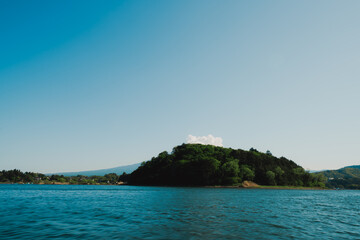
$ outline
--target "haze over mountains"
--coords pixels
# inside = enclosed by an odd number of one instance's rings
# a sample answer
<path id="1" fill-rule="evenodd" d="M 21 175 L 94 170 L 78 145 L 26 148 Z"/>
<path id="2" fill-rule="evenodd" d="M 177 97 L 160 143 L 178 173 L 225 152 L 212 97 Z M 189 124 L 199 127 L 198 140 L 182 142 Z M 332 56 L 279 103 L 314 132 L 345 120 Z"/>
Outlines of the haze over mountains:
<path id="1" fill-rule="evenodd" d="M 75 176 L 79 175 L 88 176 L 103 176 L 106 174 L 113 173 L 117 173 L 115 174 L 120 175 L 124 172 L 128 174 L 132 173 L 133 171 L 139 167 L 141 163 L 137 163 L 135 164 L 129 165 L 112 168 L 107 169 L 93 170 L 87 171 L 71 172 L 51 173 L 45 175 L 51 175 L 53 174 L 67 176 Z"/>

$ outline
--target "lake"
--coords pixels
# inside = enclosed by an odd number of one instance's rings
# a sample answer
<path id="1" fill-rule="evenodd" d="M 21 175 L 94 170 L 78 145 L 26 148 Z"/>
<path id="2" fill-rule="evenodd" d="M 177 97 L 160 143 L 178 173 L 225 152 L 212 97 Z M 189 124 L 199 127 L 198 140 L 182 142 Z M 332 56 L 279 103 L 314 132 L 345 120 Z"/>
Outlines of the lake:
<path id="1" fill-rule="evenodd" d="M 92 186 L 70 185 L 6 185 L 0 185 L 0 239 L 188 239 L 341 239 L 360 239 L 360 191 L 302 190 L 276 190 L 254 189 L 146 187 L 124 186 Z"/>

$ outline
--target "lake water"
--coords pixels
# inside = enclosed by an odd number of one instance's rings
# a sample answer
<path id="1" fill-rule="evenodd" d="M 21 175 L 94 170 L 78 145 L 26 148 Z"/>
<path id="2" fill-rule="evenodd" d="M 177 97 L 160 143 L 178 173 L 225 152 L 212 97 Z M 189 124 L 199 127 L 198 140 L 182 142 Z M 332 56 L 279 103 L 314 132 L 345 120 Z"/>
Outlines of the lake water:
<path id="1" fill-rule="evenodd" d="M 0 239 L 294 239 L 360 239 L 360 191 L 281 190 L 193 188 L 148 187 L 120 186 L 12 185 L 0 185 Z"/>

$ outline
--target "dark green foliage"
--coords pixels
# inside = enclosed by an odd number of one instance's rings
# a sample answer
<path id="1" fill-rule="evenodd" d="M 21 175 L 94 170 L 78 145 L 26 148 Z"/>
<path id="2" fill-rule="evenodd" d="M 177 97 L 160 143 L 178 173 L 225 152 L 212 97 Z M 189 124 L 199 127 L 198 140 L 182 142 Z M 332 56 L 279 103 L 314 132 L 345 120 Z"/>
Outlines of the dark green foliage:
<path id="1" fill-rule="evenodd" d="M 276 185 L 275 177 L 275 173 L 274 172 L 269 170 L 269 171 L 266 172 L 266 176 L 269 184 L 272 185 Z"/>
<path id="2" fill-rule="evenodd" d="M 275 172 L 275 180 L 278 185 L 283 185 L 284 183 L 284 181 L 283 176 L 285 172 L 283 171 L 281 167 L 277 166 L 275 169 L 274 174 Z"/>
<path id="3" fill-rule="evenodd" d="M 171 153 L 163 152 L 149 161 L 142 163 L 140 167 L 131 174 L 124 173 L 120 176 L 114 173 L 108 174 L 104 176 L 93 176 L 89 177 L 80 175 L 69 177 L 58 175 L 45 176 L 44 174 L 27 172 L 24 173 L 19 170 L 0 171 L 0 182 L 7 183 L 34 183 L 57 184 L 117 184 L 123 182 L 138 185 L 196 186 L 217 185 L 235 185 L 240 183 L 245 180 L 253 181 L 262 185 L 275 185 L 306 186 L 313 187 L 318 186 L 323 187 L 326 179 L 323 174 L 310 174 L 292 161 L 283 157 L 278 158 L 268 153 L 262 153 L 253 148 L 248 151 L 217 147 L 211 145 L 189 144 L 183 144 L 183 145 L 175 147 Z M 351 188 L 356 188 L 360 182 L 351 182 Z M 354 174 L 355 170 L 345 170 Z"/>
<path id="4" fill-rule="evenodd" d="M 226 185 L 230 184 L 234 184 L 240 182 L 241 182 L 241 177 L 239 176 L 240 170 L 239 166 L 238 161 L 234 160 L 230 161 L 228 161 L 224 163 L 221 167 L 220 171 L 221 173 L 220 177 L 222 178 L 222 184 Z M 220 166 L 220 161 L 219 164 Z"/>
<path id="5" fill-rule="evenodd" d="M 319 172 L 318 175 L 320 175 L 324 177 L 324 178 L 328 180 L 326 184 L 326 186 L 330 188 L 351 189 L 360 189 L 360 169 L 356 166 L 349 166 L 351 167 L 347 167 L 337 170 L 330 170 Z"/>
<path id="6" fill-rule="evenodd" d="M 360 169 L 360 165 L 354 165 L 350 166 L 344 167 L 345 168 Z"/>
<path id="7" fill-rule="evenodd" d="M 337 170 L 330 170 L 319 172 L 322 174 L 326 177 L 329 178 L 335 178 L 333 179 L 342 178 L 360 178 L 360 169 L 358 168 L 351 168 L 347 167 Z"/>
<path id="8" fill-rule="evenodd" d="M 240 165 L 240 175 L 241 179 L 245 181 L 246 180 L 253 181 L 253 180 L 255 176 L 255 174 L 253 170 L 247 165 Z"/>
<path id="9" fill-rule="evenodd" d="M 344 178 L 329 179 L 326 185 L 328 188 L 345 189 L 360 189 L 360 178 L 356 177 L 351 177 L 353 178 L 348 178 L 344 179 Z"/>
<path id="10" fill-rule="evenodd" d="M 130 175 L 124 172 L 123 173 L 123 174 L 119 176 L 118 181 L 121 182 L 128 182 L 129 177 Z"/>
<path id="11" fill-rule="evenodd" d="M 193 144 L 184 144 L 174 148 L 171 154 L 163 152 L 149 161 L 144 163 L 129 176 L 129 183 L 136 185 L 157 185 L 180 186 L 230 185 L 236 184 L 246 180 L 252 180 L 261 185 L 317 186 L 321 185 L 315 177 L 293 162 L 283 157 L 277 158 L 268 153 L 262 153 L 253 148 L 249 151 L 237 150 L 209 145 Z"/>
<path id="12" fill-rule="evenodd" d="M 127 182 L 128 174 L 124 173 L 120 176 L 114 173 L 107 174 L 104 176 L 91 176 L 91 177 L 79 175 L 78 176 L 66 177 L 62 175 L 55 175 L 47 176 L 43 174 L 38 173 L 26 172 L 24 173 L 19 170 L 16 169 L 7 171 L 4 170 L 0 172 L 0 183 L 31 183 L 36 184 L 40 183 L 45 184 L 80 184 L 84 185 L 99 184 L 116 184 L 121 181 L 122 182 Z"/>
<path id="13" fill-rule="evenodd" d="M 28 172 L 26 172 L 24 173 L 19 170 L 15 169 L 14 170 L 10 170 L 8 171 L 4 170 L 0 172 L 0 182 L 5 183 L 17 183 L 21 182 L 26 183 L 30 182 L 33 183 L 38 183 L 42 180 L 46 178 L 46 177 L 44 174 Z"/>

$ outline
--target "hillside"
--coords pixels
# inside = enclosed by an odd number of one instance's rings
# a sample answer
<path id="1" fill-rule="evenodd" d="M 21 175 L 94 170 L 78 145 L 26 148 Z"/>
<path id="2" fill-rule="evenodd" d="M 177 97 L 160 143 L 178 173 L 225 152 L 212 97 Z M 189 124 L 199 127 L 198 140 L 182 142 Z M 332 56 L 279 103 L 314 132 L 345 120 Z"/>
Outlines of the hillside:
<path id="1" fill-rule="evenodd" d="M 322 174 L 326 177 L 329 178 L 352 178 L 356 177 L 360 178 L 360 169 L 358 168 L 345 167 L 337 170 L 328 170 L 320 172 Z"/>
<path id="2" fill-rule="evenodd" d="M 129 174 L 131 173 L 140 166 L 140 163 L 136 163 L 138 164 L 135 164 L 123 166 L 113 168 L 96 170 L 85 171 L 73 172 L 68 172 L 49 174 L 45 174 L 48 175 L 55 175 L 72 176 L 76 176 L 80 175 L 85 176 L 103 176 L 110 173 L 115 173 L 118 175 L 120 175 L 125 172 L 125 173 Z"/>
<path id="3" fill-rule="evenodd" d="M 354 165 L 356 166 L 350 166 L 346 167 L 336 170 L 329 170 L 320 172 L 318 173 L 324 176 L 325 176 L 328 181 L 326 182 L 326 186 L 330 188 L 351 189 L 360 189 L 360 169 L 358 165 Z"/>
<path id="4" fill-rule="evenodd" d="M 360 169 L 360 165 L 353 165 L 351 166 L 347 166 L 343 168 L 351 168 Z"/>
<path id="5" fill-rule="evenodd" d="M 126 181 L 127 174 L 125 173 L 120 176 L 114 173 L 105 174 L 104 176 L 89 176 L 79 175 L 75 176 L 53 175 L 45 175 L 40 173 L 28 172 L 23 172 L 17 169 L 11 170 L 4 170 L 0 171 L 0 183 L 5 183 L 12 184 L 10 183 L 27 184 L 47 184 L 66 185 L 70 184 L 77 185 L 106 185 L 123 184 L 124 181 Z"/>
<path id="6" fill-rule="evenodd" d="M 304 171 L 304 169 L 292 161 L 283 157 L 279 158 L 272 156 L 269 151 L 267 154 L 259 152 L 255 149 L 251 149 L 247 151 L 239 149 L 237 150 L 209 145 L 193 144 L 184 144 L 174 148 L 171 153 L 163 152 L 149 161 L 144 163 L 129 176 L 129 184 L 138 185 L 155 185 L 178 186 L 192 186 L 231 185 L 238 184 L 245 180 L 250 180 L 262 185 L 314 186 L 324 186 L 322 175 L 312 174 Z"/>

